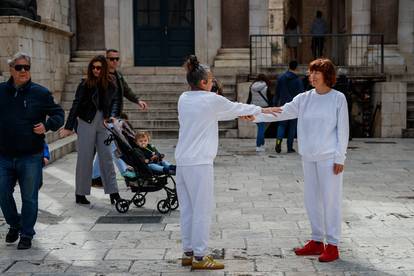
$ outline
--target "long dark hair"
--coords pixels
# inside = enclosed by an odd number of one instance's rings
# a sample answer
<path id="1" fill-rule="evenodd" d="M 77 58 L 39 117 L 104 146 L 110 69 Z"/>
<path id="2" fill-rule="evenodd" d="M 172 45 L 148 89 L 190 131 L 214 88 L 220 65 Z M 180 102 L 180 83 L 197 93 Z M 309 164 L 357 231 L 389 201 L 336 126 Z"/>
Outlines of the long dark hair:
<path id="1" fill-rule="evenodd" d="M 86 87 L 91 88 L 96 87 L 101 88 L 106 91 L 110 83 L 113 83 L 113 78 L 109 73 L 108 62 L 107 64 L 106 58 L 102 55 L 98 55 L 94 57 L 93 57 L 91 61 L 89 63 L 87 73 L 87 78 L 85 82 L 86 86 Z M 94 76 L 93 72 L 92 67 L 95 62 L 100 62 L 102 66 L 100 74 L 98 78 Z"/>
<path id="2" fill-rule="evenodd" d="M 271 83 L 268 77 L 264 74 L 259 74 L 254 82 L 258 82 L 261 81 L 265 82 L 268 87 L 270 87 Z"/>
<path id="3" fill-rule="evenodd" d="M 187 73 L 186 78 L 188 83 L 191 87 L 192 89 L 197 88 L 199 88 L 199 85 L 202 80 L 208 81 L 208 74 L 210 70 L 208 66 L 200 63 L 195 55 L 190 55 L 186 60 L 184 64 L 184 68 L 186 69 Z"/>
<path id="4" fill-rule="evenodd" d="M 296 29 L 297 25 L 297 21 L 292 17 L 290 17 L 287 23 L 286 28 L 287 29 Z"/>

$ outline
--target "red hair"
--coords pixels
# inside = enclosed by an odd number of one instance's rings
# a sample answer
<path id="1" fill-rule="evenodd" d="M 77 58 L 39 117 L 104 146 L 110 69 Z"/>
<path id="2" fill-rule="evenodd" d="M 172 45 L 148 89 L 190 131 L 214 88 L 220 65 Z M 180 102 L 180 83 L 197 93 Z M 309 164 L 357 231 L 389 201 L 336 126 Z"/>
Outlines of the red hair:
<path id="1" fill-rule="evenodd" d="M 335 85 L 336 81 L 336 70 L 334 65 L 330 59 L 324 58 L 318 58 L 320 59 L 313 60 L 309 65 L 308 69 L 309 73 L 313 71 L 318 71 L 322 73 L 324 80 L 325 84 L 329 87 L 333 87 Z"/>

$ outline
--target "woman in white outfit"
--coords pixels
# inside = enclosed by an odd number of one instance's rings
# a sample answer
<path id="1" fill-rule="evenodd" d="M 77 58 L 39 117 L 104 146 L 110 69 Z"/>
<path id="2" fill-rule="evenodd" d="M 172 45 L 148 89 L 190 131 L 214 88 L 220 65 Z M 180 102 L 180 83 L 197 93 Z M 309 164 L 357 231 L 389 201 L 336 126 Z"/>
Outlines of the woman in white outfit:
<path id="1" fill-rule="evenodd" d="M 319 261 L 324 262 L 334 261 L 339 258 L 338 245 L 340 239 L 341 231 L 342 182 L 345 157 L 348 142 L 349 124 L 346 98 L 342 93 L 331 88 L 335 84 L 336 78 L 335 67 L 329 59 L 316 59 L 309 64 L 310 81 L 314 89 L 298 95 L 290 102 L 281 107 L 282 112 L 276 115 L 259 115 L 255 121 L 264 122 L 287 120 L 298 118 L 297 132 L 299 152 L 303 159 L 305 205 L 312 229 L 312 239 L 306 243 L 304 247 L 295 249 L 296 255 L 319 255 Z"/>
<path id="2" fill-rule="evenodd" d="M 198 63 L 196 56 L 190 56 L 185 65 L 187 70 L 187 81 L 192 91 L 183 92 L 178 101 L 179 137 L 175 152 L 177 168 L 176 174 L 177 192 L 180 205 L 180 219 L 183 251 L 182 266 L 190 266 L 194 269 L 223 269 L 224 265 L 216 261 L 211 257 L 206 255 L 212 212 L 214 208 L 214 179 L 213 164 L 218 148 L 218 121 L 235 119 L 240 116 L 257 115 L 263 112 L 272 112 L 272 108 L 263 109 L 257 106 L 231 102 L 224 97 L 210 92 L 213 77 L 208 66 Z"/>

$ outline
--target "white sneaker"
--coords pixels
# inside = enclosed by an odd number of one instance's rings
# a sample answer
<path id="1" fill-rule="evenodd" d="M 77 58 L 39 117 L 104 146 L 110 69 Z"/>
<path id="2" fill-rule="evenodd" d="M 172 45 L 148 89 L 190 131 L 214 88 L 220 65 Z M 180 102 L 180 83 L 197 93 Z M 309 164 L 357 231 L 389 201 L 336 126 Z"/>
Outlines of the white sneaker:
<path id="1" fill-rule="evenodd" d="M 265 147 L 263 146 L 259 146 L 261 147 L 256 147 L 256 152 L 264 152 L 265 151 Z"/>

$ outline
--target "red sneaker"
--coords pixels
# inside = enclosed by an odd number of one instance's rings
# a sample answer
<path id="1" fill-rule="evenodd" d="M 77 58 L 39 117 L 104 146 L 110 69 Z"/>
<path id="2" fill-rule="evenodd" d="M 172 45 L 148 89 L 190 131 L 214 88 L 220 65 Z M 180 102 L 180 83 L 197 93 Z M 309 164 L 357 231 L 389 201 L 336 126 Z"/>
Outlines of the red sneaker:
<path id="1" fill-rule="evenodd" d="M 331 262 L 338 259 L 339 257 L 339 252 L 337 246 L 329 244 L 328 244 L 325 249 L 325 250 L 319 257 L 319 261 L 322 262 Z"/>
<path id="2" fill-rule="evenodd" d="M 300 248 L 295 248 L 294 251 L 296 255 L 304 256 L 305 255 L 319 255 L 323 253 L 325 249 L 324 243 L 312 240 L 311 240 L 307 242 L 304 247 Z"/>

